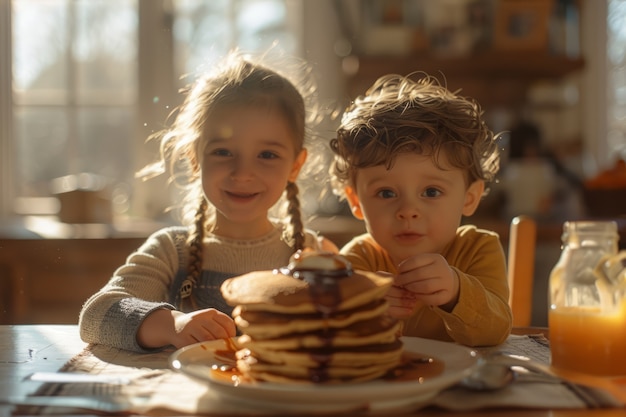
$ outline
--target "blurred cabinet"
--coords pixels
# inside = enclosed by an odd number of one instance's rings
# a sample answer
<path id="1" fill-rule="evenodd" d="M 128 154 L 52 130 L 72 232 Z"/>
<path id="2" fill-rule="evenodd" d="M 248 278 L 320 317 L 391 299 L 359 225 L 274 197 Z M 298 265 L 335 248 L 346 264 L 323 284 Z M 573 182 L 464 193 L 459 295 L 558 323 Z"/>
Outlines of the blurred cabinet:
<path id="1" fill-rule="evenodd" d="M 405 75 L 419 70 L 436 77 L 452 91 L 461 89 L 461 94 L 477 99 L 484 107 L 501 106 L 513 108 L 524 104 L 530 85 L 538 81 L 557 81 L 582 69 L 585 61 L 580 54 L 580 14 L 584 12 L 585 1 L 578 0 L 468 0 L 453 2 L 415 1 L 409 0 L 381 0 L 360 2 L 358 42 L 352 55 L 346 58 L 344 65 L 350 99 L 364 93 L 379 76 L 391 73 Z M 349 33 L 349 24 L 344 24 L 344 32 Z"/>
<path id="2" fill-rule="evenodd" d="M 452 57 L 446 58 L 425 54 L 418 54 L 407 56 L 379 56 L 365 55 L 356 57 L 358 70 L 348 78 L 348 92 L 352 98 L 364 93 L 380 75 L 391 73 L 405 75 L 418 70 L 438 78 L 452 91 L 461 90 L 460 94 L 477 99 L 483 107 L 493 107 L 497 106 L 514 107 L 520 106 L 526 101 L 528 88 L 537 81 L 557 81 L 584 68 L 584 59 L 539 53 L 511 51 L 513 52 L 483 52 L 469 57 Z"/>
<path id="3" fill-rule="evenodd" d="M 59 323 L 66 324 L 77 323 L 81 306 L 87 298 L 101 288 L 109 279 L 117 267 L 123 264 L 127 256 L 144 242 L 145 238 L 133 237 L 127 238 L 80 239 L 0 239 L 0 323 L 5 324 Z"/>

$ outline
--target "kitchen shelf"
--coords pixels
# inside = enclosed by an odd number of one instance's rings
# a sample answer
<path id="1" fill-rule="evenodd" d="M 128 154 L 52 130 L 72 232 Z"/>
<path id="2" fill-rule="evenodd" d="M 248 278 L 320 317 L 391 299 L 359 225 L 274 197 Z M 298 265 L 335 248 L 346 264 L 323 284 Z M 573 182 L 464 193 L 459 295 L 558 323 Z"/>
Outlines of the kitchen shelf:
<path id="1" fill-rule="evenodd" d="M 362 93 L 381 75 L 392 73 L 405 75 L 415 71 L 421 71 L 434 76 L 445 83 L 452 90 L 460 89 L 487 106 L 496 104 L 510 106 L 515 106 L 524 102 L 529 84 L 540 81 L 557 81 L 584 68 L 584 58 L 572 58 L 540 52 L 513 51 L 479 53 L 462 57 L 444 57 L 425 54 L 405 56 L 358 56 L 358 70 L 353 74 L 348 76 L 348 92 L 352 98 Z"/>
<path id="2" fill-rule="evenodd" d="M 359 56 L 359 69 L 357 76 L 377 75 L 393 72 L 407 73 L 418 70 L 433 74 L 440 72 L 447 76 L 469 76 L 478 78 L 489 77 L 547 79 L 561 78 L 584 67 L 584 62 L 582 58 L 571 58 L 541 53 L 505 52 L 501 53 L 486 53 L 463 57 L 447 58 L 424 55 L 419 55 L 403 57 L 395 56 Z"/>

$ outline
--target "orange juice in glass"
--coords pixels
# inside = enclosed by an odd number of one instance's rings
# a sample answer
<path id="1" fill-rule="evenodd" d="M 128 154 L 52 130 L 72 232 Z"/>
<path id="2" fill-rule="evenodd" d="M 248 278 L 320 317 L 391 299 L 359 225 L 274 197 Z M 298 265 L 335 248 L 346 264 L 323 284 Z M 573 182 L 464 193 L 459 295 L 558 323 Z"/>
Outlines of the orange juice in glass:
<path id="1" fill-rule="evenodd" d="M 626 285 L 623 273 L 626 267 L 624 254 L 618 253 L 618 242 L 617 223 L 610 221 L 579 221 L 565 222 L 562 238 L 563 246 L 561 256 L 551 272 L 549 287 L 550 309 L 548 314 L 552 363 L 554 367 L 586 373 L 605 376 L 626 375 Z"/>
<path id="2" fill-rule="evenodd" d="M 600 307 L 562 307 L 549 310 L 549 327 L 552 363 L 555 367 L 597 375 L 606 376 L 626 375 L 626 303 L 622 303 L 621 308 L 616 309 L 612 312 L 603 312 Z"/>

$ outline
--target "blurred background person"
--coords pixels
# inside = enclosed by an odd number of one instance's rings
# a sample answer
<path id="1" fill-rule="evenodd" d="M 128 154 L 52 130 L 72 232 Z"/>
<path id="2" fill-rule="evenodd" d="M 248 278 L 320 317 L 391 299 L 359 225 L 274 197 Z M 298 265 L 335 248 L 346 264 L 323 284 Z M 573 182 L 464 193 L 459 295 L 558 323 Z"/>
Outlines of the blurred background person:
<path id="1" fill-rule="evenodd" d="M 580 198 L 582 187 L 582 180 L 567 168 L 554 153 L 545 146 L 541 130 L 535 123 L 528 121 L 522 121 L 511 128 L 509 135 L 508 152 L 508 157 L 504 163 L 499 184 L 494 187 L 494 192 L 498 192 L 503 202 L 503 215 L 507 221 L 518 215 L 529 215 L 540 221 L 562 222 L 566 220 L 576 218 L 581 215 L 581 207 Z"/>

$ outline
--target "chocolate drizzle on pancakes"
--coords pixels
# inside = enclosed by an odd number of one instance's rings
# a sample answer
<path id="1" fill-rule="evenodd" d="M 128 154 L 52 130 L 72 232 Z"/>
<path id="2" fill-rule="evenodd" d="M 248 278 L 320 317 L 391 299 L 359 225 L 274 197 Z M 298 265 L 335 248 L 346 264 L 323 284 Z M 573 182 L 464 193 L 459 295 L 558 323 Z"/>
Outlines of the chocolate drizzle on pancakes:
<path id="1" fill-rule="evenodd" d="M 286 267 L 280 268 L 281 273 L 304 281 L 309 285 L 309 289 L 312 301 L 320 313 L 329 315 L 333 313 L 341 302 L 341 297 L 338 284 L 339 280 L 350 277 L 353 272 L 351 265 L 345 258 L 341 258 L 329 253 L 317 253 L 315 254 L 299 252 L 293 256 L 293 261 Z"/>
<path id="2" fill-rule="evenodd" d="M 222 294 L 229 304 L 235 306 L 233 316 L 242 335 L 238 342 L 241 348 L 237 353 L 237 367 L 244 376 L 252 380 L 279 382 L 301 382 L 326 383 L 364 381 L 380 377 L 400 363 L 403 345 L 398 339 L 399 323 L 385 314 L 388 306 L 383 297 L 391 284 L 391 279 L 378 274 L 353 269 L 346 259 L 336 254 L 308 252 L 295 254 L 288 266 L 272 271 L 257 271 L 227 280 L 222 287 Z"/>

